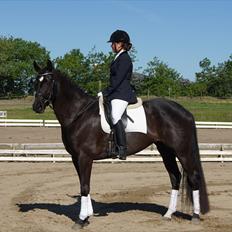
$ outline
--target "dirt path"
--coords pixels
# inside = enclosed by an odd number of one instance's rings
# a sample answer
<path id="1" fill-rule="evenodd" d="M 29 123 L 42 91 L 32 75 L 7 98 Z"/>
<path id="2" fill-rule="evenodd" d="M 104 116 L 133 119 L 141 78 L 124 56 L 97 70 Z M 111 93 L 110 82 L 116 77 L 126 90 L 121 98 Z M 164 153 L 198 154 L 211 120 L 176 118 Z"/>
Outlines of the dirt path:
<path id="1" fill-rule="evenodd" d="M 90 220 L 90 225 L 82 231 L 89 232 L 120 232 L 181 231 L 228 232 L 232 229 L 232 183 L 231 178 L 232 163 L 227 163 L 222 166 L 220 163 L 204 163 L 204 167 L 211 205 L 211 212 L 202 217 L 202 222 L 198 225 L 194 225 L 188 219 L 184 219 L 180 214 L 169 222 L 161 220 L 169 201 L 170 185 L 167 173 L 162 163 L 152 164 L 94 164 L 92 178 L 91 193 L 95 214 Z M 61 232 L 73 231 L 71 227 L 78 215 L 79 209 L 77 194 L 79 194 L 79 184 L 76 173 L 72 164 L 63 163 L 59 164 L 43 163 L 0 163 L 0 232 L 7 232 Z M 4 128 L 0 127 L 0 143 L 20 143 L 61 142 L 60 128 Z M 217 129 L 207 130 L 198 130 L 199 143 L 232 143 L 232 130 L 223 130 Z M 181 210 L 180 203 L 178 210 Z"/>
<path id="2" fill-rule="evenodd" d="M 61 133 L 60 128 L 48 128 L 40 127 L 42 128 L 32 127 L 16 127 L 18 128 L 10 127 L 0 127 L 0 142 L 5 143 L 38 143 L 47 142 L 52 143 L 61 142 Z M 199 142 L 204 143 L 232 143 L 232 129 L 198 129 L 197 134 L 198 132 L 198 138 Z"/>
<path id="3" fill-rule="evenodd" d="M 91 196 L 92 196 L 95 215 L 90 220 L 90 225 L 82 231 L 89 232 L 122 232 L 179 231 L 230 232 L 232 227 L 232 186 L 231 175 L 232 163 L 227 163 L 222 166 L 218 163 L 209 163 L 203 164 L 208 185 L 208 189 L 211 205 L 211 211 L 209 214 L 202 216 L 202 222 L 198 225 L 193 224 L 188 219 L 184 219 L 180 214 L 171 221 L 163 221 L 161 215 L 165 212 L 169 199 L 169 192 L 170 188 L 169 179 L 162 163 L 152 164 L 94 164 L 92 178 Z M 0 232 L 23 232 L 27 231 L 34 232 L 55 232 L 59 231 L 66 232 L 73 231 L 71 228 L 78 215 L 79 209 L 79 204 L 77 200 L 77 194 L 79 194 L 79 185 L 75 171 L 72 164 L 30 163 L 0 163 L 0 194 L 1 198 L 0 207 Z M 179 203 L 178 210 L 182 209 Z"/>

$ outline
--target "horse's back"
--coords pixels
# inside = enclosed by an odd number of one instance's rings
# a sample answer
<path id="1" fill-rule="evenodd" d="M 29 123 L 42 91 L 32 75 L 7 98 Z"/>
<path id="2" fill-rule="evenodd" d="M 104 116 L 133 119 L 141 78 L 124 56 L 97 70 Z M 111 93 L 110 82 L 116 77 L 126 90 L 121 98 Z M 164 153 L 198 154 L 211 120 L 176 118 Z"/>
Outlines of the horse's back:
<path id="1" fill-rule="evenodd" d="M 185 143 L 185 140 L 191 138 L 195 139 L 195 123 L 193 115 L 189 111 L 179 104 L 173 101 L 167 99 L 161 98 L 153 98 L 155 99 L 148 100 L 143 103 L 146 114 L 148 129 L 150 136 L 155 137 L 155 141 L 161 141 L 167 144 L 172 147 L 175 146 L 180 146 L 180 144 Z"/>
<path id="2" fill-rule="evenodd" d="M 174 101 L 168 99 L 162 98 L 155 98 L 146 101 L 145 100 L 143 104 L 145 109 L 149 112 L 159 116 L 165 119 L 165 118 L 174 120 L 178 121 L 179 120 L 190 120 L 190 121 L 194 120 L 194 117 L 193 116 L 188 110 L 178 103 Z"/>

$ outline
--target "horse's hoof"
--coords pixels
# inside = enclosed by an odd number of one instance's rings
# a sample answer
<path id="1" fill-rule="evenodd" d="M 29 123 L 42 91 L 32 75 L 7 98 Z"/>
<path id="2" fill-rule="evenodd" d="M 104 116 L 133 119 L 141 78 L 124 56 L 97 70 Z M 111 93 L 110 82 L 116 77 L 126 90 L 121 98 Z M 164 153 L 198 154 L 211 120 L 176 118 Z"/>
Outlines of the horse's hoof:
<path id="1" fill-rule="evenodd" d="M 169 208 L 168 210 L 163 216 L 163 220 L 170 221 L 172 219 L 172 215 L 174 212 L 175 211 L 171 211 Z"/>
<path id="2" fill-rule="evenodd" d="M 162 220 L 167 221 L 171 221 L 172 218 L 167 216 L 163 216 L 162 219 Z"/>
<path id="3" fill-rule="evenodd" d="M 87 217 L 85 220 L 78 219 L 72 227 L 72 229 L 77 231 L 84 228 L 85 227 L 89 225 L 89 222 Z"/>
<path id="4" fill-rule="evenodd" d="M 192 220 L 191 221 L 195 224 L 199 224 L 200 222 L 200 218 L 199 214 L 195 214 L 195 212 L 192 217 Z"/>

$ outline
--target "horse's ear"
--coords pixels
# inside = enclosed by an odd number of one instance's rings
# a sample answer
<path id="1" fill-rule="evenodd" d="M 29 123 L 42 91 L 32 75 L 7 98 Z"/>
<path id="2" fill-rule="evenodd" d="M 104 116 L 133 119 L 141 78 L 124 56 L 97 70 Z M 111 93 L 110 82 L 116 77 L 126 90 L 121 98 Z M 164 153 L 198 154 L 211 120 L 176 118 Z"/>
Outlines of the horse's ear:
<path id="1" fill-rule="evenodd" d="M 41 69 L 35 60 L 33 63 L 34 68 L 36 72 L 39 72 Z"/>
<path id="2" fill-rule="evenodd" d="M 54 67 L 53 66 L 53 62 L 52 64 L 51 60 L 47 60 L 47 67 L 48 71 L 53 71 Z"/>

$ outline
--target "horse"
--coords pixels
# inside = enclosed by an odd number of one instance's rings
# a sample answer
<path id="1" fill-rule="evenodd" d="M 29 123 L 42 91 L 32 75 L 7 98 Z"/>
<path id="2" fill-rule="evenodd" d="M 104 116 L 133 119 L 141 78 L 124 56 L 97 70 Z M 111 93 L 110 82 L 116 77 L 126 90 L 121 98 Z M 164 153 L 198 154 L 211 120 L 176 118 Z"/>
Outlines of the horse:
<path id="1" fill-rule="evenodd" d="M 90 194 L 90 180 L 93 161 L 103 159 L 109 158 L 108 148 L 109 134 L 105 133 L 101 128 L 100 122 L 98 98 L 89 95 L 75 83 L 65 74 L 54 67 L 52 62 L 48 60 L 46 66 L 42 68 L 34 61 L 34 68 L 37 73 L 36 80 L 35 98 L 33 104 L 33 110 L 37 113 L 44 113 L 46 106 L 51 106 L 61 126 L 62 140 L 67 151 L 71 155 L 74 166 L 79 177 L 81 198 L 80 203 L 80 212 L 75 224 L 82 228 L 89 224 L 88 218 L 93 215 L 93 209 Z M 143 105 L 147 121 L 147 134 L 135 132 L 126 134 L 127 142 L 127 156 L 134 154 L 144 149 L 150 145 L 155 144 L 163 160 L 163 162 L 169 175 L 171 184 L 171 195 L 167 212 L 162 216 L 167 219 L 171 219 L 174 212 L 176 212 L 177 201 L 182 175 L 178 167 L 176 159 L 178 159 L 186 176 L 185 188 L 189 194 L 186 194 L 186 198 L 193 204 L 193 209 L 192 220 L 200 221 L 200 214 L 206 214 L 209 210 L 209 203 L 203 170 L 200 159 L 195 122 L 193 115 L 178 103 L 164 98 L 156 98 L 144 101 Z"/>

